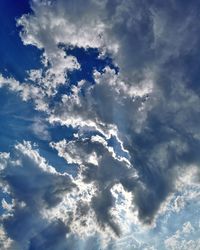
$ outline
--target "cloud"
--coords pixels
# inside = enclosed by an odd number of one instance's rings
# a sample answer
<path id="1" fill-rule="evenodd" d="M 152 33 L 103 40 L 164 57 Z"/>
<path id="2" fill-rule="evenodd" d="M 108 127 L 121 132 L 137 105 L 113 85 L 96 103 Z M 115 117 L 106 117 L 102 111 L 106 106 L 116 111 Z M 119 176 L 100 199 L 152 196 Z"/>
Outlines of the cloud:
<path id="1" fill-rule="evenodd" d="M 37 87 L 26 83 L 21 85 L 13 79 L 7 79 L 7 85 L 12 89 L 21 93 L 24 100 L 31 98 L 36 102 L 36 107 L 47 112 L 51 123 L 57 122 L 62 125 L 95 129 L 107 136 L 114 132 L 120 139 L 131 157 L 131 164 L 138 172 L 143 185 L 138 189 L 138 193 L 134 198 L 139 210 L 139 217 L 146 222 L 151 220 L 164 200 L 173 189 L 173 180 L 176 174 L 173 169 L 176 165 L 190 163 L 198 160 L 198 156 L 192 149 L 194 145 L 199 146 L 198 140 L 199 132 L 192 117 L 198 117 L 199 96 L 192 90 L 188 88 L 182 77 L 182 71 L 168 74 L 167 60 L 171 60 L 169 54 L 172 50 L 174 35 L 174 29 L 170 30 L 172 24 L 169 19 L 168 12 L 176 10 L 178 4 L 174 6 L 170 5 L 161 20 L 162 6 L 154 2 L 150 4 L 129 1 L 121 3 L 109 4 L 106 0 L 99 4 L 95 1 L 87 1 L 86 6 L 82 7 L 76 2 L 76 9 L 71 2 L 60 1 L 51 3 L 44 1 L 32 1 L 33 14 L 25 15 L 18 20 L 18 25 L 22 26 L 21 37 L 24 44 L 32 44 L 40 49 L 44 49 L 44 58 L 43 63 L 48 62 L 50 66 L 44 70 L 44 77 L 41 71 L 31 71 L 28 80 L 37 83 Z M 57 83 L 65 83 L 66 79 L 63 73 L 69 68 L 62 62 L 69 59 L 65 51 L 58 45 L 62 43 L 67 46 L 90 47 L 96 47 L 101 51 L 111 51 L 111 55 L 121 70 L 117 76 L 115 71 L 107 67 L 103 73 L 94 72 L 95 85 L 89 85 L 84 81 L 79 82 L 77 87 L 73 87 L 71 95 L 63 95 L 60 103 L 55 103 L 50 109 L 50 102 L 57 88 Z M 181 34 L 193 20 L 189 13 L 192 6 L 188 6 L 187 21 L 183 24 L 174 17 L 176 25 Z M 166 53 L 165 57 L 161 57 L 160 52 L 155 60 L 156 49 L 161 47 Z M 180 52 L 184 51 L 184 46 L 180 40 L 175 44 Z M 113 39 L 117 44 L 116 49 L 110 50 Z M 135 48 L 136 54 L 130 53 L 131 48 Z M 112 19 L 108 26 L 108 13 Z M 78 14 L 81 17 L 77 20 L 73 17 Z M 164 37 L 169 35 L 169 39 L 165 42 Z M 65 33 L 61 32 L 61 28 L 65 27 Z M 149 208 L 149 200 L 153 201 Z M 135 61 L 137 57 L 141 62 Z M 140 72 L 138 76 L 135 71 Z M 77 69 L 76 65 L 72 69 Z M 150 64 L 154 66 L 145 66 Z M 2 78 L 2 82 L 6 80 Z"/>
<path id="2" fill-rule="evenodd" d="M 42 158 L 36 150 L 32 148 L 32 146 L 29 142 L 25 142 L 22 144 L 16 144 L 14 154 L 11 158 L 5 154 L 2 155 L 3 163 L 1 174 L 1 183 L 5 186 L 6 190 L 14 200 L 10 214 L 2 218 L 3 225 L 9 238 L 13 240 L 24 249 L 27 249 L 31 239 L 46 227 L 49 225 L 48 220 L 44 219 L 42 215 L 42 211 L 56 206 L 62 201 L 63 195 L 76 187 L 71 178 L 71 177 L 66 174 L 62 175 L 56 172 L 54 168 L 48 165 L 44 158 Z"/>
<path id="3" fill-rule="evenodd" d="M 33 120 L 35 120 L 31 126 L 30 127 L 30 128 L 33 132 L 39 139 L 46 140 L 50 141 L 51 139 L 51 138 L 50 134 L 48 130 L 48 126 L 44 121 L 43 122 L 41 118 L 37 117 Z"/>
<path id="4" fill-rule="evenodd" d="M 33 12 L 22 16 L 17 22 L 21 29 L 20 35 L 24 45 L 34 45 L 43 52 L 42 62 L 43 66 L 40 70 L 33 69 L 27 72 L 27 77 L 22 84 L 13 78 L 0 77 L 0 87 L 7 86 L 10 90 L 18 93 L 24 101 L 33 101 L 36 109 L 45 112 L 51 125 L 70 126 L 79 130 L 69 142 L 65 139 L 50 143 L 51 147 L 57 151 L 59 156 L 64 158 L 66 162 L 78 165 L 75 181 L 67 175 L 60 175 L 43 160 L 31 147 L 29 143 L 19 144 L 15 149 L 20 152 L 21 166 L 16 169 L 10 162 L 4 171 L 4 180 L 15 197 L 24 202 L 26 206 L 17 203 L 14 217 L 20 218 L 24 212 L 24 224 L 28 220 L 29 226 L 33 223 L 42 232 L 40 236 L 27 236 L 33 247 L 46 247 L 50 243 L 46 241 L 46 235 L 58 230 L 61 238 L 69 230 L 63 225 L 61 208 L 65 207 L 64 218 L 72 221 L 67 225 L 74 233 L 81 224 L 88 228 L 91 221 L 90 213 L 95 216 L 93 227 L 98 223 L 98 231 L 112 229 L 116 235 L 120 235 L 120 226 L 112 212 L 117 204 L 112 190 L 118 185 L 131 196 L 133 213 L 136 211 L 139 222 L 150 225 L 162 210 L 169 197 L 178 190 L 177 181 L 181 175 L 191 170 L 192 165 L 197 166 L 197 176 L 199 176 L 199 151 L 200 147 L 199 114 L 200 98 L 199 100 L 198 73 L 199 58 L 198 13 L 199 4 L 195 1 L 188 3 L 169 1 L 162 3 L 155 1 L 104 1 L 88 0 L 83 5 L 81 1 L 35 1 L 31 2 Z M 118 68 L 119 72 L 108 66 L 101 72 L 94 70 L 93 74 L 94 84 L 83 79 L 71 86 L 68 72 L 75 70 L 79 70 L 82 66 L 75 56 L 68 55 L 67 48 L 83 48 L 86 54 L 88 48 L 97 48 L 102 59 L 108 54 Z M 53 212 L 58 211 L 57 221 L 50 224 L 44 229 L 41 222 L 46 221 L 39 212 L 30 216 L 32 211 L 31 207 L 45 208 L 48 215 L 53 217 Z M 18 225 L 18 218 L 14 222 L 10 217 L 5 224 L 8 234 L 19 241 L 23 239 L 10 225 Z M 76 193 L 67 208 L 63 193 L 68 196 L 79 183 L 79 204 Z M 120 157 L 116 149 L 108 143 L 113 135 L 127 156 Z M 184 207 L 184 198 L 177 195 L 171 210 L 178 212 Z M 35 132 L 47 138 L 46 128 L 38 121 L 32 126 Z M 70 94 L 58 92 L 61 84 L 70 87 Z M 72 204 L 79 207 L 72 212 L 73 216 L 69 217 L 68 210 Z M 58 102 L 54 99 L 57 94 L 61 97 Z M 22 193 L 25 186 L 28 193 Z M 38 181 L 37 189 L 33 184 Z M 167 243 L 173 249 L 168 240 Z"/>
<path id="5" fill-rule="evenodd" d="M 91 197 L 89 205 L 94 211 L 98 221 L 101 226 L 109 225 L 114 231 L 118 235 L 120 234 L 120 230 L 111 215 L 109 210 L 114 206 L 114 200 L 110 191 L 111 189 L 116 183 L 125 182 L 125 180 L 131 177 L 137 182 L 137 174 L 134 169 L 130 169 L 128 163 L 114 156 L 112 151 L 109 151 L 109 147 L 108 147 L 106 142 L 98 136 L 91 136 L 91 138 L 81 139 L 77 139 L 73 141 L 68 142 L 65 140 L 55 143 L 52 142 L 50 145 L 58 151 L 58 155 L 64 158 L 69 163 L 74 163 L 79 164 L 80 168 L 80 172 L 79 174 L 81 178 L 83 183 L 90 183 L 95 187 L 93 187 L 96 193 Z M 95 161 L 91 159 L 91 155 L 95 157 Z"/>
<path id="6" fill-rule="evenodd" d="M 130 169 L 127 162 L 117 158 L 102 139 L 97 136 L 92 136 L 92 145 L 87 141 L 82 140 L 70 141 L 69 150 L 73 158 L 73 147 L 79 147 L 79 153 L 74 149 L 74 153 L 78 155 L 87 154 L 84 161 L 78 163 L 81 168 L 77 178 L 75 180 L 67 174 L 60 174 L 41 157 L 36 147 L 29 142 L 18 143 L 10 154 L 6 153 L 1 153 L 1 184 L 3 189 L 12 199 L 12 203 L 8 203 L 4 206 L 8 213 L 1 220 L 3 227 L 2 241 L 7 236 L 10 243 L 16 248 L 29 249 L 44 248 L 61 249 L 72 248 L 74 241 L 69 241 L 78 235 L 84 235 L 93 236 L 95 231 L 102 235 L 105 229 L 111 236 L 113 231 L 119 236 L 120 230 L 114 216 L 109 212 L 115 201 L 110 190 L 121 178 L 125 179 L 130 171 L 134 177 L 134 171 Z M 60 152 L 67 152 L 68 145 L 65 141 L 57 143 L 50 144 Z M 98 166 L 93 164 L 91 160 L 86 157 L 90 155 L 91 150 L 95 150 Z M 53 234 L 54 240 L 51 242 Z M 108 230 L 109 226 L 112 230 Z"/>
<path id="7" fill-rule="evenodd" d="M 63 222 L 58 220 L 58 221 L 53 222 L 38 235 L 37 235 L 31 239 L 30 245 L 29 249 L 44 249 L 42 250 L 49 249 L 71 249 L 67 246 L 67 242 L 66 235 L 69 231 L 67 227 Z"/>
<path id="8" fill-rule="evenodd" d="M 183 225 L 182 229 L 176 231 L 176 233 L 172 236 L 165 240 L 165 247 L 168 249 L 173 250 L 184 249 L 188 249 L 188 247 L 192 249 L 198 249 L 199 245 L 200 242 L 198 238 L 192 239 L 192 235 L 195 234 L 195 230 L 191 224 L 190 222 L 185 222 Z M 190 237 L 187 236 L 190 235 Z"/>

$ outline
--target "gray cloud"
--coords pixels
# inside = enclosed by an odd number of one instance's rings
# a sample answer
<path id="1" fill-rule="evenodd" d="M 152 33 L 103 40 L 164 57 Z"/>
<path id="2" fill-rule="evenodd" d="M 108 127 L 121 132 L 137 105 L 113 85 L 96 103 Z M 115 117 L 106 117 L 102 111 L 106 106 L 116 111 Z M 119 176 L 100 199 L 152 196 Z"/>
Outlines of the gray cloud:
<path id="1" fill-rule="evenodd" d="M 58 249 L 62 250 L 66 249 L 72 249 L 68 247 L 74 247 L 72 246 L 66 246 L 68 245 L 66 237 L 66 235 L 69 231 L 69 230 L 65 224 L 61 221 L 58 220 L 53 222 L 45 228 L 42 232 L 31 239 L 30 245 L 29 249 L 32 250 L 40 249 L 43 250 L 47 249 L 52 250 Z"/>
<path id="2" fill-rule="evenodd" d="M 61 175 L 56 172 L 53 167 L 49 166 L 48 165 L 44 158 L 42 158 L 36 150 L 34 150 L 29 142 L 23 142 L 25 143 L 16 145 L 14 152 L 15 156 L 11 158 L 6 157 L 1 172 L 1 181 L 9 194 L 14 199 L 11 214 L 1 219 L 7 234 L 21 249 L 29 249 L 29 244 L 34 236 L 41 233 L 46 227 L 50 227 L 47 219 L 42 214 L 45 210 L 56 206 L 61 202 L 64 194 L 76 187 L 71 178 L 67 175 Z M 59 233 L 60 222 L 54 222 L 59 224 L 56 228 L 54 232 L 58 231 L 58 235 Z M 50 244 L 47 238 L 45 244 Z M 51 249 L 57 249 L 55 247 Z"/>
<path id="3" fill-rule="evenodd" d="M 56 143 L 52 143 L 51 146 L 57 150 L 59 154 L 63 157 L 69 162 L 71 157 L 76 162 L 78 162 L 81 166 L 81 174 L 84 183 L 92 183 L 97 191 L 92 198 L 90 203 L 86 206 L 81 206 L 81 199 L 79 206 L 84 208 L 80 210 L 82 216 L 83 215 L 89 213 L 88 205 L 91 206 L 94 211 L 100 226 L 104 228 L 108 224 L 114 231 L 118 235 L 120 235 L 120 230 L 117 224 L 112 217 L 109 210 L 114 206 L 114 200 L 110 191 L 113 186 L 118 183 L 126 183 L 126 179 L 127 179 L 132 175 L 135 179 L 135 183 L 137 183 L 136 180 L 137 176 L 135 170 L 129 168 L 127 162 L 113 157 L 112 152 L 109 152 L 109 147 L 106 146 L 106 141 L 102 140 L 98 141 L 99 137 L 92 136 L 91 138 L 83 139 L 82 140 L 78 139 L 74 141 L 67 142 L 63 141 Z M 94 155 L 94 159 L 90 159 L 90 155 Z"/>

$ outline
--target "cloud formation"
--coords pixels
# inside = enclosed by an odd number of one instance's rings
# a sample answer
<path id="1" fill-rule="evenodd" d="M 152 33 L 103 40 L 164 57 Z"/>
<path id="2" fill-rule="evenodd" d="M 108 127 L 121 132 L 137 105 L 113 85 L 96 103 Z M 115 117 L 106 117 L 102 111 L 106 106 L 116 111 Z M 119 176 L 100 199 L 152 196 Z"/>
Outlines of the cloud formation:
<path id="1" fill-rule="evenodd" d="M 33 149 L 29 141 L 22 144 L 17 144 L 15 147 L 14 156 L 12 157 L 5 153 L 1 155 L 2 162 L 1 167 L 1 184 L 4 191 L 12 197 L 11 211 L 9 211 L 8 215 L 2 218 L 4 227 L 8 236 L 23 248 L 27 249 L 29 242 L 38 232 L 43 230 L 48 222 L 42 218 L 42 212 L 47 209 L 54 207 L 61 202 L 65 193 L 70 191 L 76 187 L 70 175 L 57 173 L 54 168 L 48 165 L 44 158 L 41 157 L 37 151 Z M 27 230 L 28 228 L 32 228 L 31 230 Z"/>
<path id="2" fill-rule="evenodd" d="M 199 176 L 199 158 L 200 140 L 199 119 L 200 105 L 198 79 L 199 36 L 197 34 L 200 27 L 197 21 L 199 7 L 198 1 L 183 2 L 179 1 L 149 1 L 87 0 L 83 6 L 82 1 L 44 1 L 33 0 L 31 4 L 33 12 L 18 19 L 17 24 L 21 29 L 20 37 L 25 45 L 33 45 L 42 51 L 42 69 L 30 70 L 23 82 L 1 75 L 0 80 L 0 87 L 7 87 L 21 96 L 23 101 L 32 101 L 36 109 L 45 113 L 49 124 L 76 128 L 71 140 L 51 141 L 49 146 L 58 152 L 58 156 L 64 158 L 67 164 L 75 164 L 77 168 L 77 176 L 71 177 L 67 174 L 60 174 L 41 157 L 38 152 L 33 150 L 30 143 L 18 144 L 15 148 L 19 155 L 16 165 L 8 156 L 2 158 L 6 165 L 2 170 L 2 180 L 15 200 L 12 217 L 6 217 L 3 223 L 6 234 L 18 243 L 31 249 L 61 248 L 65 247 L 61 243 L 69 232 L 76 234 L 79 226 L 85 227 L 90 231 L 91 213 L 94 218 L 94 224 L 98 226 L 98 233 L 110 229 L 118 236 L 122 233 L 117 218 L 121 216 L 111 213 L 117 204 L 112 190 L 121 185 L 121 191 L 131 195 L 131 204 L 129 208 L 136 217 L 137 223 L 151 225 L 162 211 L 163 205 L 173 193 L 177 191 L 177 180 L 180 175 L 197 166 L 196 176 Z M 89 48 L 97 49 L 102 59 L 109 55 L 116 69 L 108 65 L 100 72 L 94 69 L 92 83 L 83 78 L 75 84 L 70 84 L 70 72 L 78 71 L 82 66 L 76 57 L 67 53 L 69 49 L 83 48 L 86 54 Z M 34 124 L 33 128 L 36 133 L 50 139 L 51 137 L 39 121 Z M 175 201 L 174 211 L 179 211 L 184 204 L 178 196 Z M 16 230 L 22 218 L 25 226 L 23 231 Z M 52 234 L 57 238 L 53 244 L 46 239 Z M 70 92 L 60 93 L 60 86 L 68 87 Z M 48 223 L 44 213 L 55 220 Z M 115 137 L 115 145 L 110 145 L 109 141 Z M 167 240 L 165 244 L 171 248 L 171 240 Z M 53 217 L 54 212 L 59 210 L 59 216 Z M 34 224 L 32 231 L 25 230 Z M 60 210 L 65 211 L 62 218 Z M 66 196 L 70 201 L 67 206 Z M 72 206 L 77 207 L 71 211 Z M 59 95 L 59 100 L 55 99 Z"/>

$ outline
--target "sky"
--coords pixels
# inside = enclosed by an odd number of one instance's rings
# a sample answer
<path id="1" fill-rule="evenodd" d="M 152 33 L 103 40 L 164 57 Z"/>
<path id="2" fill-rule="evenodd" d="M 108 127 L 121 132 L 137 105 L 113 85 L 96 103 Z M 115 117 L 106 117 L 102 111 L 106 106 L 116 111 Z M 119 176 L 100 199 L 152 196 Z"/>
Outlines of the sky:
<path id="1" fill-rule="evenodd" d="M 83 1 L 79 0 L 1 0 L 0 5 L 0 174 L 0 249 L 5 250 L 173 250 L 200 250 L 200 89 L 199 85 L 200 55 L 200 25 L 199 20 L 200 2 L 196 0 L 168 0 L 164 1 L 152 0 L 87 0 Z"/>

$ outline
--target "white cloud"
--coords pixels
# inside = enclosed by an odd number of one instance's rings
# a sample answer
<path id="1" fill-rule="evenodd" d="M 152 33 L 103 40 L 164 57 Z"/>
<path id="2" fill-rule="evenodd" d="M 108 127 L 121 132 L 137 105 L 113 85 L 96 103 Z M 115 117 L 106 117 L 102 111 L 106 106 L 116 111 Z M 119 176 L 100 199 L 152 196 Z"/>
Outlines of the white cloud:
<path id="1" fill-rule="evenodd" d="M 48 130 L 48 125 L 43 120 L 38 117 L 37 116 L 34 120 L 33 124 L 30 127 L 30 128 L 36 136 L 40 139 L 45 140 L 49 140 L 47 141 L 51 140 L 51 136 Z"/>
<path id="2" fill-rule="evenodd" d="M 13 245 L 13 241 L 9 238 L 7 237 L 6 233 L 3 228 L 1 225 L 0 230 L 0 246 L 2 250 L 12 250 L 14 246 L 16 250 L 20 250 L 20 247 L 16 245 Z"/>
<path id="3" fill-rule="evenodd" d="M 176 231 L 175 234 L 165 240 L 165 245 L 166 249 L 173 250 L 177 250 L 181 249 L 185 250 L 190 249 L 196 249 L 198 250 L 199 248 L 200 241 L 199 238 L 197 238 L 193 239 L 193 234 L 195 233 L 195 229 L 192 226 L 190 222 L 185 222 L 183 225 L 182 229 Z M 188 237 L 189 236 L 191 237 Z"/>

